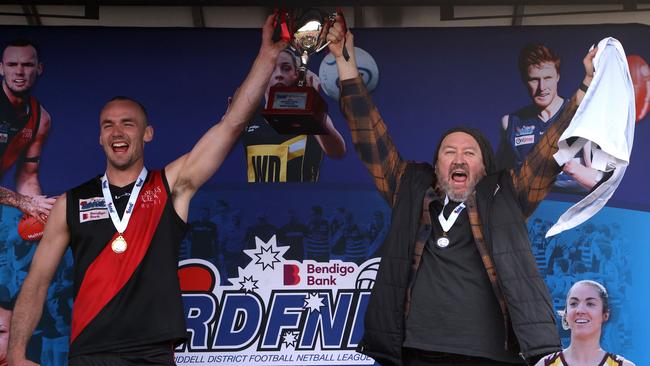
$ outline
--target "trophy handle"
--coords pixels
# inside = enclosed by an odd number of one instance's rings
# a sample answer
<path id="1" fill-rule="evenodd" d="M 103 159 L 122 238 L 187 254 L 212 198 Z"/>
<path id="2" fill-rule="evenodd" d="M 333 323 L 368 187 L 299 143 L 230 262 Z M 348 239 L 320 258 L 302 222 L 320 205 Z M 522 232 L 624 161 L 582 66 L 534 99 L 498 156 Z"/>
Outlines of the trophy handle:
<path id="1" fill-rule="evenodd" d="M 290 43 L 293 39 L 293 33 L 289 30 L 293 28 L 292 19 L 289 15 L 288 12 L 283 9 L 275 9 L 274 25 L 274 32 L 272 38 L 275 43 L 281 40 Z"/>
<path id="2" fill-rule="evenodd" d="M 343 13 L 340 7 L 337 11 L 328 16 L 327 26 L 323 28 L 325 34 L 334 23 L 335 23 L 336 15 L 340 14 L 341 16 L 344 34 L 343 43 L 343 47 L 342 54 L 346 62 L 349 61 L 350 56 L 348 51 L 346 47 L 346 40 L 345 35 L 347 32 L 347 27 Z M 329 40 L 315 51 L 317 53 L 321 51 L 331 43 Z"/>
<path id="3" fill-rule="evenodd" d="M 344 36 L 343 48 L 342 52 L 343 56 L 346 62 L 349 61 L 350 57 L 349 53 L 346 47 L 346 37 L 348 29 L 347 26 L 343 12 L 341 8 L 338 8 L 336 14 L 333 15 L 340 14 L 344 33 Z"/>

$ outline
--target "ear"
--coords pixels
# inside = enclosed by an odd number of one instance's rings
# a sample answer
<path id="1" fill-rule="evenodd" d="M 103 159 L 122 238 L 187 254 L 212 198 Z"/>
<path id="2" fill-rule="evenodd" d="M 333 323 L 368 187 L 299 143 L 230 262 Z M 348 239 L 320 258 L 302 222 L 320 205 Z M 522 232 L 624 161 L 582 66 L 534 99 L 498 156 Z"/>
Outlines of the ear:
<path id="1" fill-rule="evenodd" d="M 43 63 L 39 62 L 38 61 L 37 70 L 37 75 L 40 76 L 43 72 L 44 68 Z"/>
<path id="2" fill-rule="evenodd" d="M 153 126 L 149 125 L 147 125 L 146 129 L 145 127 L 144 142 L 146 142 L 147 143 L 152 141 L 154 135 L 154 131 Z"/>
<path id="3" fill-rule="evenodd" d="M 4 78 L 4 69 L 3 67 L 4 65 L 2 61 L 0 61 L 0 76 L 3 76 Z"/>
<path id="4" fill-rule="evenodd" d="M 608 311 L 604 313 L 603 316 L 603 322 L 607 322 L 608 321 L 610 316 L 610 312 Z"/>

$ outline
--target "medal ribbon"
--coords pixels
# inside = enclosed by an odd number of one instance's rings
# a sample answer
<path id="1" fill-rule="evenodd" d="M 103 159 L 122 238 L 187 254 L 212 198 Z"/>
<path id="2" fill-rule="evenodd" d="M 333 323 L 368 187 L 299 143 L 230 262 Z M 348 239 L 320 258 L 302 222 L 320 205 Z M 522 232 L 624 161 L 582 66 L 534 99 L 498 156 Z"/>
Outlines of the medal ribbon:
<path id="1" fill-rule="evenodd" d="M 439 222 L 445 234 L 449 231 L 457 219 L 459 215 L 466 207 L 464 202 L 460 203 L 451 213 L 447 220 L 444 216 L 444 209 L 449 202 L 449 197 L 445 195 L 445 202 L 443 208 L 440 213 L 438 217 Z"/>
<path id="2" fill-rule="evenodd" d="M 126 207 L 121 220 L 117 213 L 110 190 L 106 172 L 101 178 L 102 191 L 109 214 L 114 226 L 119 234 L 122 235 L 127 227 L 137 199 L 146 178 L 148 172 L 146 168 L 143 167 L 136 181 L 132 190 Z"/>

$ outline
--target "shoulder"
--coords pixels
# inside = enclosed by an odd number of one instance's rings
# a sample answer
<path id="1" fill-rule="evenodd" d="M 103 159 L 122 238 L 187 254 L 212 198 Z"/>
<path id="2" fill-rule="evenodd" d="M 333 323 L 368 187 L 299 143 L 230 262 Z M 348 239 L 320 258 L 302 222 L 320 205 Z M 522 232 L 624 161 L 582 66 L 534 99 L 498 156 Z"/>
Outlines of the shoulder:
<path id="1" fill-rule="evenodd" d="M 431 176 L 432 177 L 431 173 L 432 174 L 434 170 L 434 168 L 431 164 L 423 162 L 415 161 L 408 161 L 406 166 L 405 173 L 418 174 L 427 174 Z"/>
<path id="2" fill-rule="evenodd" d="M 609 357 L 609 358 L 617 362 L 616 365 L 627 366 L 635 366 L 635 364 L 631 361 L 624 358 L 623 356 L 619 355 L 611 354 L 610 352 Z M 610 365 L 608 364 L 607 364 L 605 365 Z"/>
<path id="3" fill-rule="evenodd" d="M 501 122 L 501 127 L 504 131 L 508 129 L 510 116 L 511 115 L 507 114 L 503 116 L 502 115 Z"/>
<path id="4" fill-rule="evenodd" d="M 535 365 L 536 366 L 543 366 L 550 365 L 548 366 L 559 365 L 557 366 L 562 365 L 560 356 L 562 352 L 556 352 L 545 356 L 540 359 Z"/>

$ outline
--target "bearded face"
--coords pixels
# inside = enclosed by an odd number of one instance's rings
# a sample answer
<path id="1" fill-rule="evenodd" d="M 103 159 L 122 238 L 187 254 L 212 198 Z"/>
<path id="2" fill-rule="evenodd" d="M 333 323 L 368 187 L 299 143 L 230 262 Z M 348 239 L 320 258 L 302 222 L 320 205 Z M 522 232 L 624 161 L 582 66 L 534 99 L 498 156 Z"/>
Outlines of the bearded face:
<path id="1" fill-rule="evenodd" d="M 442 142 L 439 150 L 435 168 L 438 187 L 446 193 L 450 200 L 458 202 L 464 202 L 474 190 L 477 183 L 485 174 L 485 170 L 482 153 L 476 140 L 470 135 L 464 132 L 453 132 L 445 137 Z"/>

